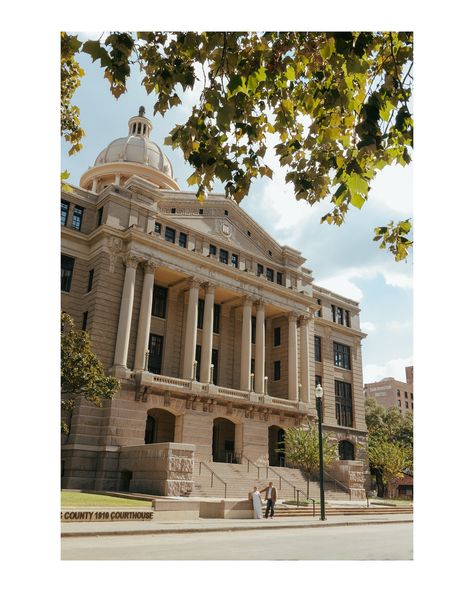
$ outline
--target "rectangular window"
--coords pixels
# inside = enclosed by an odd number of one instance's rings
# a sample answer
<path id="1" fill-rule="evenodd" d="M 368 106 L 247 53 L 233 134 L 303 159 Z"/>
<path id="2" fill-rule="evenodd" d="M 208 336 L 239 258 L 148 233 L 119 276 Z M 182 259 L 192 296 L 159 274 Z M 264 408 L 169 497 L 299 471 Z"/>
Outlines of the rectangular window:
<path id="1" fill-rule="evenodd" d="M 219 372 L 218 363 L 218 355 L 219 353 L 217 349 L 212 349 L 211 364 L 213 364 L 214 368 L 213 367 L 212 383 L 215 385 L 219 384 L 218 383 L 218 370 Z"/>
<path id="2" fill-rule="evenodd" d="M 336 309 L 335 305 L 331 305 L 332 318 L 333 322 L 336 322 Z"/>
<path id="3" fill-rule="evenodd" d="M 315 358 L 314 358 L 316 362 L 321 362 L 321 337 L 320 337 L 316 335 L 314 337 L 314 350 L 315 350 L 314 354 Z"/>
<path id="4" fill-rule="evenodd" d="M 231 264 L 234 268 L 238 268 L 238 263 L 239 259 L 237 254 L 232 254 L 231 259 Z"/>
<path id="5" fill-rule="evenodd" d="M 259 264 L 257 264 L 257 276 L 260 276 L 264 274 L 264 269 L 263 265 Z"/>
<path id="6" fill-rule="evenodd" d="M 276 346 L 280 346 L 281 342 L 281 328 L 279 327 L 275 327 L 274 330 L 274 336 L 273 345 Z"/>
<path id="7" fill-rule="evenodd" d="M 217 249 L 215 245 L 210 244 L 209 247 L 209 255 L 217 256 Z"/>
<path id="8" fill-rule="evenodd" d="M 266 271 L 266 277 L 268 281 L 274 282 L 274 270 L 269 268 L 267 268 Z"/>
<path id="9" fill-rule="evenodd" d="M 399 407 L 401 407 L 401 400 L 398 400 L 397 402 Z"/>
<path id="10" fill-rule="evenodd" d="M 408 408 L 409 408 L 409 404 L 408 401 L 405 401 L 405 407 Z"/>
<path id="11" fill-rule="evenodd" d="M 195 359 L 196 363 L 197 361 L 196 370 L 196 379 L 199 383 L 200 379 L 200 374 L 201 354 L 201 345 L 197 344 L 196 346 Z"/>
<path id="12" fill-rule="evenodd" d="M 410 393 L 410 397 L 412 401 L 413 399 L 413 393 Z"/>
<path id="13" fill-rule="evenodd" d="M 179 246 L 183 248 L 186 248 L 187 246 L 187 234 L 182 232 L 180 232 L 179 237 Z"/>
<path id="14" fill-rule="evenodd" d="M 79 206 L 74 206 L 71 227 L 72 228 L 79 231 L 81 230 L 84 208 Z"/>
<path id="15" fill-rule="evenodd" d="M 276 381 L 280 380 L 281 376 L 281 365 L 280 361 L 275 361 L 274 364 L 274 381 Z"/>
<path id="16" fill-rule="evenodd" d="M 255 344 L 256 342 L 256 316 L 252 316 L 251 321 L 251 340 L 252 344 Z"/>
<path id="17" fill-rule="evenodd" d="M 319 298 L 317 301 L 318 306 L 320 307 L 317 312 L 317 316 L 320 317 L 322 316 L 321 304 L 321 300 Z"/>
<path id="18" fill-rule="evenodd" d="M 155 284 L 153 288 L 152 314 L 152 316 L 163 318 L 166 318 L 167 296 L 168 291 L 167 288 L 160 286 Z"/>
<path id="19" fill-rule="evenodd" d="M 67 224 L 67 221 L 70 203 L 64 200 L 61 200 L 61 225 L 64 226 Z"/>
<path id="20" fill-rule="evenodd" d="M 154 334 L 150 334 L 149 339 L 149 343 L 148 350 L 149 348 L 148 361 L 148 371 L 155 374 L 161 374 L 161 370 L 163 347 L 163 336 Z"/>
<path id="21" fill-rule="evenodd" d="M 228 251 L 223 249 L 220 249 L 219 255 L 219 259 L 221 263 L 228 264 Z"/>
<path id="22" fill-rule="evenodd" d="M 283 276 L 282 272 L 276 272 L 276 281 L 278 285 L 283 285 Z"/>
<path id="23" fill-rule="evenodd" d="M 213 325 L 213 333 L 219 334 L 220 332 L 220 316 L 221 306 L 218 304 L 214 304 Z"/>
<path id="24" fill-rule="evenodd" d="M 315 385 L 317 388 L 318 384 L 322 386 L 322 377 L 319 375 L 315 375 Z"/>
<path id="25" fill-rule="evenodd" d="M 251 358 L 251 374 L 255 374 L 255 359 L 253 358 Z"/>
<path id="26" fill-rule="evenodd" d="M 90 269 L 92 270 L 89 270 L 88 281 L 87 292 L 90 292 L 92 288 L 94 275 L 94 269 Z"/>
<path id="27" fill-rule="evenodd" d="M 165 240 L 169 242 L 175 243 L 175 240 L 176 232 L 173 228 L 167 227 L 165 229 Z"/>
<path id="28" fill-rule="evenodd" d="M 408 393 L 406 391 L 404 392 L 405 398 L 406 400 L 408 397 Z"/>
<path id="29" fill-rule="evenodd" d="M 197 328 L 202 330 L 203 329 L 203 325 L 204 311 L 205 301 L 202 299 L 198 299 L 198 307 L 197 324 Z"/>
<path id="30" fill-rule="evenodd" d="M 87 327 L 88 313 L 88 311 L 86 311 L 83 313 L 82 326 L 82 331 L 86 331 Z"/>
<path id="31" fill-rule="evenodd" d="M 61 291 L 70 292 L 72 279 L 74 264 L 75 261 L 74 258 L 63 255 L 61 255 Z"/>
<path id="32" fill-rule="evenodd" d="M 400 390 L 397 389 L 397 397 L 400 397 Z"/>
<path id="33" fill-rule="evenodd" d="M 346 326 L 349 327 L 351 326 L 350 319 L 350 312 L 346 310 L 345 312 L 345 316 Z"/>
<path id="34" fill-rule="evenodd" d="M 333 344 L 334 364 L 335 366 L 351 370 L 350 357 L 350 347 L 346 345 L 334 342 Z"/>
<path id="35" fill-rule="evenodd" d="M 344 323 L 343 313 L 343 309 L 339 307 L 337 307 L 337 323 L 343 325 Z"/>
<path id="36" fill-rule="evenodd" d="M 352 384 L 336 380 L 335 385 L 336 418 L 338 425 L 349 427 L 352 427 L 353 423 L 352 416 L 352 394 L 351 385 Z"/>
<path id="37" fill-rule="evenodd" d="M 102 223 L 103 211 L 103 207 L 102 207 L 98 209 L 97 214 L 97 227 L 99 227 Z"/>
<path id="38" fill-rule="evenodd" d="M 157 234 L 161 234 L 161 230 L 162 226 L 161 223 L 157 222 L 155 222 L 154 227 L 154 232 Z"/>

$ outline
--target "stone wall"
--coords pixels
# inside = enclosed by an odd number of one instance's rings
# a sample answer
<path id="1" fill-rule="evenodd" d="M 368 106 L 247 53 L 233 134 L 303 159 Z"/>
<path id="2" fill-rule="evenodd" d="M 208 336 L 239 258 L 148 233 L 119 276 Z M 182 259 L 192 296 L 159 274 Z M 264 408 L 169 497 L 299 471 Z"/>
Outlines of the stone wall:
<path id="1" fill-rule="evenodd" d="M 192 492 L 193 482 L 192 477 L 193 473 L 194 455 L 195 446 L 190 444 L 170 443 L 160 443 L 140 446 L 122 447 L 119 462 L 119 470 L 120 474 L 127 472 L 131 473 L 129 487 L 130 491 L 168 496 L 180 496 Z"/>

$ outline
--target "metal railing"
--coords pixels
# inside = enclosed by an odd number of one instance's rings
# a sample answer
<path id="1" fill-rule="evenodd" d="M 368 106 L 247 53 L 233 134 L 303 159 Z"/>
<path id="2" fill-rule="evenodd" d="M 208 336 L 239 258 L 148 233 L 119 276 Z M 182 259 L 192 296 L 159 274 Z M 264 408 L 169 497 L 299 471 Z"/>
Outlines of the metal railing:
<path id="1" fill-rule="evenodd" d="M 199 475 L 201 475 L 202 465 L 211 473 L 211 489 L 214 485 L 214 477 L 220 481 L 224 486 L 224 496 L 226 499 L 227 491 L 227 483 L 221 478 L 203 461 L 198 461 L 199 463 Z"/>
<path id="2" fill-rule="evenodd" d="M 313 517 L 315 517 L 315 507 L 316 501 L 315 499 L 308 496 L 302 491 L 299 489 L 297 489 L 296 492 L 296 504 L 298 508 L 300 503 L 299 496 L 299 495 L 301 492 L 306 499 L 311 501 L 313 506 Z"/>
<path id="3" fill-rule="evenodd" d="M 251 464 L 257 469 L 257 477 L 260 481 L 260 470 L 265 471 L 267 479 L 269 476 L 269 471 L 271 471 L 278 477 L 279 481 L 279 485 L 280 491 L 282 488 L 282 482 L 284 482 L 288 485 L 293 489 L 293 496 L 295 500 L 296 494 L 297 489 L 295 485 L 285 478 L 276 472 L 272 467 L 266 466 L 259 466 L 247 457 L 242 454 L 242 459 L 247 460 L 247 473 Z"/>

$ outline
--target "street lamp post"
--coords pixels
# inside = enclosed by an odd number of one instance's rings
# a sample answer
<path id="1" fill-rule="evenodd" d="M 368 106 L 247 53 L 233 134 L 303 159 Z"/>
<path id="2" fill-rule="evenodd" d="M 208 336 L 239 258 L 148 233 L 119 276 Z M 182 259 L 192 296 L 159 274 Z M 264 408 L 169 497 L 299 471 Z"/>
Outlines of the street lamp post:
<path id="1" fill-rule="evenodd" d="M 326 520 L 325 511 L 324 484 L 324 476 L 323 453 L 322 426 L 322 403 L 323 389 L 319 383 L 316 388 L 316 405 L 318 416 L 318 424 L 319 446 L 319 456 L 320 488 L 320 520 Z"/>

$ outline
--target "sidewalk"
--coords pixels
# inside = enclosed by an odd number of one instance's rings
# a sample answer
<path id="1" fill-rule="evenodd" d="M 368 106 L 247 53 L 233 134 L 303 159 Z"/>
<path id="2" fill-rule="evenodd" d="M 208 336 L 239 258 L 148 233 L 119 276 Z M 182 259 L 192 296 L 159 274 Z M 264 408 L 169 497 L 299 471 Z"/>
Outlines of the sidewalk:
<path id="1" fill-rule="evenodd" d="M 257 529 L 312 528 L 375 524 L 396 524 L 413 522 L 413 514 L 402 515 L 384 514 L 371 516 L 330 516 L 324 521 L 320 521 L 319 516 L 302 518 L 292 517 L 286 517 L 256 520 L 248 519 L 238 519 L 200 518 L 196 520 L 167 522 L 156 519 L 149 521 L 117 522 L 61 522 L 61 537 L 101 536 L 186 533 L 251 530 Z"/>

